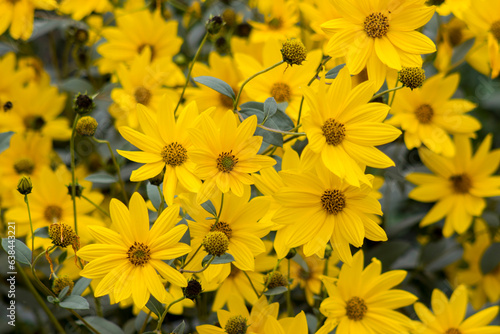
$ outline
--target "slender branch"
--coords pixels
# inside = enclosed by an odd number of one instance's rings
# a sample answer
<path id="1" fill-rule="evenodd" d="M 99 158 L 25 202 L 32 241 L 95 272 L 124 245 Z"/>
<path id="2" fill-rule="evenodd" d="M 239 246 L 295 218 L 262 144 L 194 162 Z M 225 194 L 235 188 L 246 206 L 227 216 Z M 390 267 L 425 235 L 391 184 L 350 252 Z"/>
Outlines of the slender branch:
<path id="1" fill-rule="evenodd" d="M 291 297 L 290 284 L 290 275 L 291 269 L 290 271 L 291 263 L 291 259 L 288 259 L 287 267 L 288 271 L 287 276 L 287 293 L 286 297 L 287 305 L 287 313 L 289 317 L 293 317 L 294 315 Z"/>
<path id="2" fill-rule="evenodd" d="M 279 259 L 277 262 L 277 263 L 273 269 L 273 270 L 267 278 L 263 289 L 261 294 L 259 294 L 259 298 L 263 295 L 267 288 L 275 271 L 276 271 L 280 264 L 283 259 Z"/>
<path id="3" fill-rule="evenodd" d="M 179 269 L 179 272 L 182 273 L 200 273 L 206 270 L 213 261 L 214 260 L 216 256 L 214 254 L 211 258 L 202 269 L 196 271 L 192 271 L 183 269 Z"/>
<path id="4" fill-rule="evenodd" d="M 270 132 L 279 133 L 284 135 L 288 135 L 305 136 L 306 134 L 307 133 L 299 132 L 292 132 L 279 130 L 266 127 L 262 125 L 259 124 L 256 126 Z"/>
<path id="5" fill-rule="evenodd" d="M 380 97 L 381 97 L 386 94 L 391 92 L 396 91 L 403 88 L 403 86 L 399 86 L 394 88 L 386 90 L 373 96 L 370 102 L 375 100 Z"/>
<path id="6" fill-rule="evenodd" d="M 149 319 L 152 312 L 150 309 L 143 323 L 139 332 L 139 334 L 142 334 L 146 329 L 148 322 Z"/>
<path id="7" fill-rule="evenodd" d="M 109 213 L 107 212 L 98 205 L 91 200 L 89 198 L 82 194 L 81 197 L 88 201 L 91 204 L 102 213 L 108 217 L 110 217 Z"/>
<path id="8" fill-rule="evenodd" d="M 176 300 L 175 300 L 168 305 L 158 322 L 158 324 L 157 326 L 156 331 L 161 334 L 161 326 L 170 308 L 175 304 L 185 299 L 186 297 L 184 296 L 180 298 Z"/>
<path id="9" fill-rule="evenodd" d="M 30 226 L 32 239 L 31 256 L 31 263 L 33 263 L 34 245 L 35 236 L 34 233 L 33 228 L 31 215 L 28 197 L 27 193 L 24 197 L 24 200 L 27 206 L 28 213 Z"/>
<path id="10" fill-rule="evenodd" d="M 77 217 L 76 200 L 76 190 L 75 171 L 76 167 L 75 166 L 75 140 L 76 126 L 80 116 L 79 114 L 76 114 L 73 124 L 71 137 L 70 140 L 71 167 L 72 183 L 71 190 L 71 194 L 73 205 L 73 212 L 75 229 L 75 233 L 78 235 Z"/>
<path id="11" fill-rule="evenodd" d="M 393 107 L 392 106 L 396 93 L 396 91 L 394 91 L 393 95 L 392 93 L 392 98 L 390 100 L 389 106 Z M 395 85 L 396 88 L 399 82 L 399 77 L 398 75 Z"/>
<path id="12" fill-rule="evenodd" d="M 251 286 L 257 297 L 259 297 L 259 294 L 254 285 L 251 279 L 247 273 L 246 271 L 242 271 L 247 278 Z"/>
<path id="13" fill-rule="evenodd" d="M 192 257 L 180 268 L 181 270 L 185 268 L 195 257 L 199 250 L 201 249 L 202 245 L 201 243 L 200 245 L 196 250 Z"/>

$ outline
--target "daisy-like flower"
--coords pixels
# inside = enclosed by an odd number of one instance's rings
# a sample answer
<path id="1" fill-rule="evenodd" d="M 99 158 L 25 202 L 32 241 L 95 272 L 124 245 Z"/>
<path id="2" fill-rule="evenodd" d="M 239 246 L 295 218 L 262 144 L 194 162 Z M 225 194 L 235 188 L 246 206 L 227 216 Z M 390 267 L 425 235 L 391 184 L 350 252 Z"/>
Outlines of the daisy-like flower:
<path id="1" fill-rule="evenodd" d="M 194 165 L 188 155 L 192 147 L 191 141 L 187 130 L 192 127 L 198 115 L 198 108 L 194 102 L 186 106 L 181 112 L 177 121 L 175 120 L 173 108 L 169 108 L 168 100 L 164 100 L 164 106 L 158 113 L 158 117 L 148 108 L 140 104 L 137 105 L 137 113 L 139 122 L 145 134 L 128 127 L 120 127 L 119 131 L 122 136 L 142 151 L 126 151 L 116 150 L 119 154 L 132 161 L 146 164 L 132 172 L 130 180 L 134 182 L 146 180 L 157 176 L 165 169 L 163 184 L 163 194 L 168 205 L 172 205 L 179 181 L 185 189 L 195 192 L 200 188 L 201 182 L 193 173 Z"/>
<path id="2" fill-rule="evenodd" d="M 435 313 L 430 311 L 427 307 L 420 303 L 414 305 L 415 311 L 423 323 L 416 329 L 415 333 L 442 334 L 487 334 L 500 332 L 500 326 L 488 326 L 489 323 L 494 320 L 498 312 L 499 306 L 490 307 L 475 314 L 464 320 L 467 308 L 468 294 L 465 286 L 461 284 L 453 293 L 449 300 L 443 292 L 437 289 L 433 290 L 431 303 Z"/>
<path id="3" fill-rule="evenodd" d="M 365 237 L 374 241 L 386 241 L 387 237 L 384 231 L 376 222 L 371 219 L 370 214 L 382 215 L 380 204 L 374 197 L 370 196 L 371 186 L 363 183 L 359 188 L 351 185 L 330 172 L 325 166 L 319 165 L 315 173 L 311 172 L 283 175 L 287 187 L 280 190 L 275 196 L 276 200 L 282 205 L 273 218 L 274 223 L 288 225 L 277 231 L 275 242 L 275 249 L 279 258 L 285 257 L 290 248 L 305 245 L 303 249 L 305 257 L 317 254 L 320 258 L 324 256 L 325 247 L 329 240 L 338 257 L 344 262 L 351 263 L 352 257 L 349 244 L 361 247 Z"/>
<path id="4" fill-rule="evenodd" d="M 376 90 L 370 81 L 365 82 L 355 87 L 351 87 L 351 78 L 348 71 L 345 67 L 339 73 L 336 79 L 328 86 L 322 81 L 319 85 L 317 94 L 309 87 L 304 88 L 304 96 L 311 110 L 304 116 L 303 125 L 309 141 L 309 149 L 313 151 L 333 173 L 355 186 L 359 186 L 360 181 L 366 184 L 370 183 L 364 175 L 364 165 L 380 168 L 386 168 L 394 165 L 393 160 L 373 146 L 386 144 L 396 139 L 402 132 L 390 125 L 381 123 L 387 115 L 390 108 L 388 105 L 379 103 L 368 103 Z"/>
<path id="5" fill-rule="evenodd" d="M 489 61 L 491 78 L 496 78 L 500 73 L 500 0 L 480 0 L 474 2 L 474 5 L 470 6 L 468 10 L 464 13 L 464 21 L 468 24 L 470 29 L 475 33 L 477 39 L 479 39 L 487 44 L 487 52 L 489 56 Z"/>
<path id="6" fill-rule="evenodd" d="M 342 17 L 327 22 L 322 25 L 323 29 L 330 38 L 327 48 L 327 53 L 334 58 L 345 56 L 349 72 L 354 75 L 359 73 L 366 67 L 369 78 L 375 82 L 376 89 L 380 87 L 385 79 L 387 67 L 400 70 L 402 66 L 411 67 L 420 66 L 422 62 L 420 55 L 431 53 L 436 50 L 434 43 L 426 36 L 415 30 L 426 24 L 431 18 L 435 10 L 434 6 L 428 7 L 420 0 L 392 0 L 382 1 L 376 0 L 362 1 L 336 0 L 332 3 Z"/>
<path id="7" fill-rule="evenodd" d="M 10 27 L 9 31 L 10 35 L 13 39 L 17 39 L 28 40 L 33 31 L 34 15 L 35 9 L 50 10 L 55 9 L 58 5 L 55 0 L 19 0 L 15 1 L 9 0 L 0 0 L 0 36 Z"/>
<path id="8" fill-rule="evenodd" d="M 433 152 L 449 157 L 455 156 L 455 148 L 449 134 L 471 134 L 481 128 L 481 123 L 471 116 L 464 114 L 475 108 L 475 104 L 464 99 L 451 99 L 459 85 L 460 77 L 457 73 L 445 77 L 445 74 L 438 74 L 425 81 L 421 88 L 414 89 L 404 88 L 397 92 L 391 111 L 394 115 L 386 123 L 401 127 L 404 131 L 404 140 L 408 149 L 419 148 L 423 144 Z"/>
<path id="9" fill-rule="evenodd" d="M 453 64 L 451 62 L 454 48 L 473 38 L 473 34 L 468 28 L 465 22 L 455 17 L 452 17 L 449 22 L 443 24 L 439 27 L 437 41 L 437 48 L 436 59 L 434 62 L 435 67 L 441 72 L 448 72 Z M 470 56 L 466 56 L 467 60 Z M 473 47 L 470 49 L 477 49 Z"/>
<path id="10" fill-rule="evenodd" d="M 268 9 L 270 11 L 264 14 L 264 22 L 249 21 L 253 28 L 250 36 L 250 40 L 255 43 L 263 42 L 269 39 L 274 39 L 283 41 L 289 38 L 299 37 L 300 29 L 297 25 L 299 19 L 297 5 L 294 1 L 282 0 L 274 0 Z"/>
<path id="11" fill-rule="evenodd" d="M 254 183 L 250 173 L 254 173 L 263 168 L 272 166 L 277 162 L 269 157 L 257 154 L 262 142 L 262 136 L 253 136 L 257 125 L 257 117 L 253 115 L 244 120 L 239 126 L 232 111 L 228 109 L 217 126 L 214 120 L 205 113 L 200 114 L 199 127 L 190 130 L 191 139 L 194 145 L 194 149 L 187 154 L 197 165 L 194 173 L 204 181 L 198 193 L 197 202 L 201 204 L 210 198 L 217 188 L 224 193 L 231 192 L 240 197 L 244 195 L 244 185 L 250 185 Z"/>
<path id="12" fill-rule="evenodd" d="M 177 258 L 189 252 L 192 247 L 179 242 L 187 229 L 186 224 L 175 225 L 179 220 L 179 206 L 173 205 L 163 211 L 150 229 L 149 225 L 148 210 L 144 201 L 139 193 L 134 193 L 131 198 L 129 210 L 122 202 L 112 198 L 110 205 L 111 219 L 118 233 L 110 229 L 102 227 L 90 227 L 90 232 L 98 243 L 85 246 L 78 251 L 77 255 L 88 262 L 79 275 L 92 279 L 102 279 L 95 290 L 96 297 L 114 293 L 114 301 L 119 302 L 126 299 L 132 295 L 134 303 L 139 309 L 143 308 L 149 299 L 151 294 L 159 301 L 163 301 L 167 295 L 158 273 L 165 279 L 174 284 L 181 286 L 187 286 L 187 280 L 183 275 L 163 261 Z"/>
<path id="13" fill-rule="evenodd" d="M 173 56 L 179 52 L 183 40 L 177 36 L 177 29 L 178 23 L 175 21 L 165 21 L 159 11 L 152 13 L 148 10 L 134 10 L 128 13 L 120 11 L 116 14 L 117 27 L 110 27 L 103 29 L 102 36 L 108 41 L 98 46 L 97 51 L 104 57 L 97 62 L 101 73 L 112 73 L 121 62 L 129 63 L 146 48 L 150 48 L 152 61 L 164 58 L 172 59 Z"/>
<path id="14" fill-rule="evenodd" d="M 0 58 L 0 73 L 4 74 L 0 78 L 0 111 L 6 112 L 13 107 L 15 101 L 12 101 L 13 93 L 19 91 L 27 80 L 31 77 L 32 70 L 28 68 L 18 68 L 16 57 L 15 53 L 9 52 Z M 1 125 L 4 122 L 0 122 Z"/>
<path id="15" fill-rule="evenodd" d="M 462 234 L 468 229 L 472 222 L 474 216 L 480 216 L 486 206 L 485 197 L 500 196 L 500 177 L 491 175 L 497 170 L 500 163 L 500 149 L 489 152 L 492 141 L 492 136 L 488 135 L 479 147 L 475 155 L 472 155 L 471 141 L 464 135 L 458 135 L 454 137 L 457 154 L 452 158 L 443 157 L 424 148 L 418 150 L 422 161 L 435 175 L 423 173 L 413 173 L 408 175 L 406 179 L 418 186 L 409 193 L 409 198 L 422 202 L 437 202 L 422 220 L 419 226 L 426 226 L 436 222 L 446 217 L 443 230 L 443 235 L 448 238 L 455 232 Z"/>
<path id="16" fill-rule="evenodd" d="M 414 326 L 409 318 L 394 310 L 402 307 L 413 304 L 418 298 L 407 291 L 392 289 L 403 281 L 407 273 L 402 270 L 394 270 L 381 274 L 381 262 L 373 257 L 371 263 L 364 269 L 364 255 L 362 249 L 354 255 L 352 266 L 343 265 L 336 283 L 330 277 L 324 277 L 323 282 L 327 290 L 329 297 L 321 303 L 320 310 L 327 318 L 325 323 L 316 334 L 328 334 L 336 327 L 336 334 L 395 334 L 406 333 Z"/>

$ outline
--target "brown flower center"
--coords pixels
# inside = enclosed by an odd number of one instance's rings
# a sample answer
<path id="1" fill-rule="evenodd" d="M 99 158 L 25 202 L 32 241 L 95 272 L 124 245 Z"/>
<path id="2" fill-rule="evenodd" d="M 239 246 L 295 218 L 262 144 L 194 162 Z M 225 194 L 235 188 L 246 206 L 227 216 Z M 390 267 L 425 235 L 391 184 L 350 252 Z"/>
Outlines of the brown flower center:
<path id="1" fill-rule="evenodd" d="M 161 152 L 161 155 L 165 163 L 173 167 L 182 165 L 187 159 L 187 150 L 180 144 L 176 142 L 173 142 L 164 147 Z"/>
<path id="2" fill-rule="evenodd" d="M 287 101 L 290 101 L 292 93 L 290 86 L 288 84 L 280 82 L 276 82 L 278 83 L 274 83 L 271 89 L 271 96 L 279 103 Z"/>
<path id="3" fill-rule="evenodd" d="M 150 102 L 152 96 L 151 91 L 142 86 L 140 86 L 135 90 L 134 95 L 134 97 L 137 103 L 143 104 L 144 105 L 148 105 L 149 101 Z"/>
<path id="4" fill-rule="evenodd" d="M 216 160 L 217 167 L 219 171 L 227 173 L 232 171 L 234 167 L 238 162 L 238 158 L 233 154 L 232 155 L 232 150 L 230 151 L 221 153 Z"/>
<path id="5" fill-rule="evenodd" d="M 468 193 L 470 189 L 472 186 L 472 182 L 469 176 L 465 174 L 461 174 L 459 175 L 454 175 L 450 177 L 450 180 L 452 184 L 453 189 L 455 193 L 459 193 L 463 194 Z"/>
<path id="6" fill-rule="evenodd" d="M 495 21 L 491 26 L 491 31 L 493 35 L 494 35 L 498 42 L 499 41 L 500 43 L 500 19 L 499 21 Z"/>
<path id="7" fill-rule="evenodd" d="M 151 51 L 151 60 L 153 60 L 155 56 L 155 51 L 154 46 L 147 44 L 142 44 L 137 48 L 137 52 L 140 54 L 143 51 L 145 47 L 149 47 Z"/>
<path id="8" fill-rule="evenodd" d="M 283 25 L 283 22 L 281 18 L 274 18 L 269 21 L 268 25 L 271 30 L 276 30 L 280 29 Z"/>
<path id="9" fill-rule="evenodd" d="M 228 239 L 230 239 L 232 235 L 232 230 L 229 224 L 225 222 L 221 221 L 220 220 L 219 222 L 212 224 L 210 228 L 210 231 L 217 231 L 222 232 L 226 235 Z"/>
<path id="10" fill-rule="evenodd" d="M 132 264 L 136 266 L 140 266 L 142 267 L 146 264 L 147 264 L 151 257 L 151 253 L 150 248 L 146 245 L 142 243 L 134 242 L 134 243 L 129 249 L 127 252 L 127 257 Z"/>
<path id="11" fill-rule="evenodd" d="M 26 174 L 30 175 L 33 173 L 35 166 L 32 160 L 28 158 L 23 158 L 15 162 L 14 167 L 15 171 L 19 174 Z"/>
<path id="12" fill-rule="evenodd" d="M 247 329 L 248 327 L 247 323 L 247 319 L 240 315 L 236 315 L 238 316 L 233 316 L 229 318 L 224 328 L 225 332 L 228 334 L 243 334 L 247 333 Z"/>
<path id="13" fill-rule="evenodd" d="M 454 47 L 458 45 L 462 42 L 463 36 L 462 27 L 452 27 L 454 28 L 450 28 L 448 32 L 450 44 Z"/>
<path id="14" fill-rule="evenodd" d="M 58 222 L 61 218 L 62 216 L 62 208 L 58 206 L 52 205 L 48 206 L 47 206 L 44 212 L 44 216 L 46 220 L 52 223 Z"/>
<path id="15" fill-rule="evenodd" d="M 332 118 L 328 118 L 321 128 L 324 136 L 325 136 L 327 144 L 335 146 L 339 145 L 343 141 L 345 137 L 345 125 L 336 121 Z"/>
<path id="16" fill-rule="evenodd" d="M 419 122 L 423 124 L 427 124 L 431 122 L 434 114 L 434 112 L 431 106 L 427 104 L 424 104 L 420 106 L 415 110 L 415 116 Z"/>
<path id="17" fill-rule="evenodd" d="M 447 334 L 462 334 L 460 330 L 456 328 L 450 328 L 444 333 Z"/>
<path id="18" fill-rule="evenodd" d="M 336 215 L 342 211 L 345 207 L 346 202 L 346 198 L 343 192 L 337 189 L 329 190 L 325 190 L 321 197 L 321 203 L 324 210 L 330 214 Z"/>
<path id="19" fill-rule="evenodd" d="M 364 29 L 368 36 L 374 38 L 380 38 L 386 35 L 388 31 L 389 27 L 389 21 L 388 17 L 383 14 L 379 12 L 380 13 L 373 13 L 366 17 L 364 24 Z"/>
<path id="20" fill-rule="evenodd" d="M 365 315 L 367 311 L 367 307 L 363 299 L 362 299 L 358 297 L 353 297 L 347 302 L 346 307 L 346 313 L 347 317 L 351 320 L 357 321 L 362 320 Z"/>
<path id="21" fill-rule="evenodd" d="M 232 109 L 233 107 L 233 99 L 230 97 L 223 94 L 219 94 L 219 100 L 222 106 L 223 106 L 228 109 Z"/>
<path id="22" fill-rule="evenodd" d="M 28 117 L 24 118 L 23 122 L 26 128 L 31 129 L 36 131 L 42 129 L 46 122 L 45 121 L 41 116 L 26 116 Z"/>

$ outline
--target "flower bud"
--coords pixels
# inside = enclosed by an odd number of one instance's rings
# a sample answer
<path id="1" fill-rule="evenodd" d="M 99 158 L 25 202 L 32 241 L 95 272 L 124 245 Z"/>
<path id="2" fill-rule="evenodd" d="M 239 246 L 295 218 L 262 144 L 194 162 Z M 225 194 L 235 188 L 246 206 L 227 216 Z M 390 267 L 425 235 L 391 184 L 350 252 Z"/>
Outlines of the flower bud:
<path id="1" fill-rule="evenodd" d="M 183 292 L 185 297 L 189 299 L 194 300 L 202 291 L 202 287 L 200 283 L 196 279 L 192 279 L 188 281 L 188 283 L 187 287 L 183 288 Z"/>
<path id="2" fill-rule="evenodd" d="M 92 98 L 86 94 L 84 94 L 78 93 L 75 97 L 74 99 L 73 108 L 78 114 L 85 114 L 89 113 L 95 108 L 95 104 Z"/>
<path id="3" fill-rule="evenodd" d="M 229 239 L 224 232 L 216 231 L 212 231 L 207 234 L 204 238 L 202 244 L 204 247 L 206 252 L 211 255 L 220 256 L 226 253 L 229 245 Z"/>
<path id="4" fill-rule="evenodd" d="M 67 286 L 69 286 L 69 291 L 68 289 L 67 295 L 70 295 L 74 287 L 74 282 L 66 275 L 63 276 L 58 278 L 54 280 L 52 288 L 53 292 L 57 295 Z"/>
<path id="5" fill-rule="evenodd" d="M 76 127 L 76 131 L 79 135 L 86 136 L 94 136 L 96 129 L 98 125 L 97 121 L 92 117 L 90 116 L 85 116 L 78 120 Z"/>
<path id="6" fill-rule="evenodd" d="M 281 54 L 282 52 L 283 61 L 291 65 L 301 65 L 303 61 L 307 59 L 307 51 L 304 45 L 300 40 L 296 39 L 289 39 L 282 45 Z"/>
<path id="7" fill-rule="evenodd" d="M 221 16 L 215 16 L 211 18 L 206 22 L 206 28 L 209 34 L 214 35 L 218 33 L 221 29 L 224 24 L 224 22 Z"/>
<path id="8" fill-rule="evenodd" d="M 421 87 L 425 79 L 425 72 L 422 68 L 418 67 L 403 67 L 399 73 L 399 81 L 404 85 L 402 86 L 407 87 L 412 90 L 416 88 Z"/>
<path id="9" fill-rule="evenodd" d="M 278 271 L 273 272 L 275 273 L 272 272 L 268 274 L 265 280 L 265 282 L 269 281 L 268 288 L 269 289 L 273 289 L 279 287 L 285 287 L 288 285 L 288 281 L 286 277 L 280 272 Z"/>
<path id="10" fill-rule="evenodd" d="M 17 189 L 20 194 L 25 195 L 30 194 L 32 191 L 33 186 L 30 178 L 25 176 L 22 176 L 19 181 L 18 184 Z"/>

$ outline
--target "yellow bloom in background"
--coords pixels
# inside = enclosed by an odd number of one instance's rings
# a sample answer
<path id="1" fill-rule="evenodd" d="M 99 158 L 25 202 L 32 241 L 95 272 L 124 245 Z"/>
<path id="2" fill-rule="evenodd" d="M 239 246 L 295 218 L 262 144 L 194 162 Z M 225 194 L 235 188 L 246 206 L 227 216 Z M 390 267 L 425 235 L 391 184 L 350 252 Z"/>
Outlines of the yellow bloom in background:
<path id="1" fill-rule="evenodd" d="M 52 0 L 19 0 L 15 1 L 9 0 L 0 0 L 0 36 L 8 29 L 11 37 L 14 39 L 28 40 L 33 33 L 34 15 L 35 9 L 50 10 L 57 8 L 58 5 L 56 1 Z"/>
<path id="2" fill-rule="evenodd" d="M 435 153 L 450 157 L 455 155 L 456 149 L 449 135 L 466 134 L 473 137 L 473 133 L 481 128 L 481 123 L 473 117 L 465 114 L 475 108 L 476 104 L 464 99 L 451 99 L 458 87 L 460 79 L 459 73 L 448 75 L 442 74 L 436 75 L 426 80 L 421 88 L 414 89 L 404 88 L 396 93 L 391 111 L 393 115 L 386 123 L 401 127 L 404 131 L 404 140 L 408 149 L 418 148 L 424 145 Z"/>
<path id="3" fill-rule="evenodd" d="M 491 175 L 497 170 L 500 163 L 500 148 L 490 152 L 492 136 L 488 135 L 481 144 L 473 156 L 471 141 L 465 135 L 456 135 L 454 139 L 457 150 L 457 154 L 452 158 L 443 157 L 424 148 L 419 150 L 419 154 L 422 161 L 435 175 L 424 173 L 412 173 L 407 176 L 407 180 L 418 186 L 409 193 L 409 198 L 422 202 L 437 202 L 420 223 L 421 227 L 429 225 L 445 218 L 443 233 L 444 237 L 449 237 L 455 232 L 462 234 L 468 229 L 474 216 L 480 216 L 486 206 L 485 197 L 500 196 L 500 177 Z"/>
<path id="4" fill-rule="evenodd" d="M 287 68 L 280 66 L 254 78 L 245 86 L 245 90 L 252 101 L 264 102 L 268 97 L 273 97 L 277 103 L 288 102 L 286 113 L 295 121 L 297 120 L 302 94 L 301 87 L 306 87 L 309 81 L 315 76 L 317 68 L 321 61 L 322 56 L 320 50 L 315 50 L 308 53 L 306 60 L 299 66 L 292 66 Z M 261 64 L 254 58 L 245 54 L 236 53 L 235 58 L 239 68 L 245 78 L 273 65 L 282 60 L 281 50 L 282 44 L 278 40 L 270 39 L 264 44 L 263 53 L 263 63 Z"/>
<path id="5" fill-rule="evenodd" d="M 359 186 L 360 182 L 370 184 L 364 174 L 364 168 L 359 164 L 380 168 L 386 168 L 394 165 L 393 160 L 373 146 L 386 144 L 396 139 L 402 133 L 392 126 L 382 123 L 390 109 L 389 105 L 378 103 L 368 103 L 376 90 L 370 81 L 362 83 L 355 87 L 351 87 L 351 78 L 348 71 L 345 67 L 339 73 L 336 79 L 328 87 L 322 80 L 316 93 L 310 88 L 304 88 L 304 97 L 311 110 L 303 117 L 303 125 L 309 141 L 308 148 L 314 152 L 333 173 L 353 185 Z"/>
<path id="6" fill-rule="evenodd" d="M 278 321 L 275 317 L 268 315 L 265 324 L 263 333 L 268 334 L 308 334 L 308 330 L 307 321 L 304 311 L 301 311 L 298 315 L 293 318 L 290 317 L 286 318 L 282 318 Z"/>
<path id="7" fill-rule="evenodd" d="M 164 88 L 163 85 L 169 85 L 173 86 L 184 82 L 183 75 L 177 67 L 168 59 L 161 59 L 157 61 L 151 61 L 151 50 L 147 48 L 133 60 L 129 67 L 124 64 L 119 64 L 116 74 L 122 88 L 114 88 L 111 92 L 111 97 L 115 103 L 109 109 L 110 114 L 116 119 L 115 127 L 128 126 L 134 129 L 139 129 L 139 124 L 136 112 L 136 108 L 137 104 L 141 104 L 147 107 L 156 114 L 162 106 L 162 99 L 165 94 L 170 101 L 177 101 L 180 95 L 173 90 Z"/>
<path id="8" fill-rule="evenodd" d="M 489 57 L 490 73 L 491 78 L 496 78 L 500 73 L 500 0 L 478 0 L 471 6 L 469 10 L 464 13 L 464 20 L 476 36 L 476 39 L 480 40 L 488 46 L 487 52 Z"/>
<path id="9" fill-rule="evenodd" d="M 443 24 L 439 27 L 437 41 L 437 49 L 436 58 L 433 65 L 441 72 L 448 72 L 453 64 L 451 64 L 452 55 L 453 55 L 454 48 L 469 40 L 474 37 L 472 33 L 468 28 L 465 22 L 453 16 L 448 22 Z M 470 52 L 470 55 L 466 55 L 467 59 L 471 57 L 473 52 Z M 475 50 L 474 45 L 470 50 Z"/>
<path id="10" fill-rule="evenodd" d="M 426 24 L 434 14 L 435 6 L 427 7 L 422 0 L 409 0 L 405 1 L 395 0 L 380 1 L 376 0 L 362 1 L 334 0 L 333 5 L 342 17 L 323 23 L 322 28 L 330 38 L 327 48 L 327 54 L 334 58 L 345 56 L 349 73 L 354 75 L 359 73 L 366 67 L 369 78 L 374 81 L 377 90 L 383 84 L 388 66 L 393 69 L 400 70 L 401 66 L 412 67 L 420 67 L 422 63 L 420 54 L 427 54 L 436 51 L 434 43 L 426 36 L 415 30 Z"/>
<path id="11" fill-rule="evenodd" d="M 149 48 L 151 53 L 151 60 L 158 60 L 164 58 L 171 60 L 173 56 L 179 52 L 183 40 L 177 36 L 177 31 L 178 23 L 175 21 L 165 21 L 158 11 L 152 13 L 147 10 L 142 10 L 138 11 L 134 10 L 129 13 L 121 11 L 117 12 L 116 17 L 116 27 L 110 27 L 103 29 L 102 36 L 108 41 L 99 45 L 97 51 L 104 57 L 97 61 L 100 73 L 111 73 L 115 71 L 119 63 L 130 64 L 145 48 Z"/>
<path id="12" fill-rule="evenodd" d="M 1 110 L 0 116 L 1 118 L 4 111 L 9 110 L 9 101 L 12 105 L 11 109 L 16 101 L 12 101 L 15 93 L 21 89 L 24 84 L 30 77 L 32 72 L 31 69 L 18 67 L 15 53 L 9 52 L 0 58 L 0 72 L 2 75 L 0 78 L 0 112 Z M 4 122 L 0 122 L 1 125 Z"/>
<path id="13" fill-rule="evenodd" d="M 301 12 L 304 18 L 308 20 L 310 28 L 315 32 L 310 38 L 314 42 L 314 46 L 315 45 L 319 44 L 319 47 L 326 51 L 327 43 L 329 39 L 325 32 L 321 28 L 321 24 L 328 21 L 342 17 L 340 15 L 331 1 L 315 0 L 308 0 L 300 3 L 299 6 Z"/>
<path id="14" fill-rule="evenodd" d="M 414 304 L 415 311 L 423 323 L 415 329 L 415 333 L 444 334 L 456 333 L 457 334 L 469 334 L 467 333 L 481 334 L 500 333 L 500 326 L 488 326 L 489 323 L 494 320 L 498 312 L 499 306 L 491 307 L 481 311 L 465 319 L 468 301 L 468 294 L 465 286 L 461 284 L 453 293 L 449 300 L 443 292 L 437 289 L 434 289 L 431 302 L 434 313 L 421 303 Z"/>
<path id="15" fill-rule="evenodd" d="M 111 3 L 107 0 L 88 0 L 83 2 L 79 0 L 63 0 L 60 5 L 59 9 L 62 13 L 66 14 L 70 14 L 73 19 L 77 21 L 81 20 L 85 17 L 89 15 L 93 12 L 100 13 L 104 13 L 112 11 L 113 7 Z"/>
<path id="16" fill-rule="evenodd" d="M 428 2 L 437 6 L 436 11 L 439 15 L 444 16 L 450 15 L 452 12 L 454 16 L 459 18 L 463 18 L 464 13 L 470 8 L 471 4 L 471 0 L 436 0 Z"/>
<path id="17" fill-rule="evenodd" d="M 194 173 L 204 181 L 198 193 L 197 202 L 201 204 L 210 198 L 215 192 L 217 188 L 224 193 L 231 191 L 237 196 L 243 196 L 244 186 L 253 184 L 253 180 L 250 174 L 258 171 L 263 168 L 272 166 L 277 162 L 269 157 L 257 154 L 262 142 L 262 137 L 253 135 L 257 125 L 257 116 L 252 116 L 247 118 L 238 126 L 233 112 L 228 110 L 218 125 L 206 112 L 201 114 L 198 128 L 191 129 L 189 133 L 194 146 L 193 150 L 187 154 L 197 165 Z"/>
<path id="18" fill-rule="evenodd" d="M 402 282 L 406 276 L 406 271 L 400 270 L 394 270 L 381 274 L 381 262 L 373 257 L 370 264 L 364 269 L 364 255 L 362 249 L 354 255 L 352 266 L 345 264 L 341 268 L 338 280 L 334 280 L 328 277 L 322 278 L 329 296 L 321 303 L 320 310 L 327 318 L 325 323 L 315 334 L 328 334 L 336 327 L 336 334 L 395 334 L 406 333 L 414 326 L 411 319 L 394 310 L 412 304 L 417 300 L 416 296 L 406 291 L 393 288 Z"/>
<path id="19" fill-rule="evenodd" d="M 282 205 L 273 218 L 274 223 L 288 225 L 277 231 L 275 242 L 275 249 L 279 258 L 283 258 L 290 249 L 301 245 L 305 245 L 303 249 L 305 257 L 316 254 L 322 258 L 324 254 L 326 244 L 330 241 L 333 248 L 340 260 L 349 264 L 352 260 L 350 244 L 356 247 L 361 247 L 365 237 L 374 241 L 386 241 L 387 237 L 383 229 L 374 221 L 370 218 L 369 214 L 382 215 L 380 203 L 374 198 L 369 195 L 371 191 L 371 185 L 363 184 L 358 188 L 351 185 L 330 172 L 326 167 L 319 165 L 315 173 L 307 172 L 285 175 L 283 177 L 287 186 L 279 191 L 275 196 L 276 200 Z M 370 180 L 373 176 L 368 176 Z"/>
<path id="20" fill-rule="evenodd" d="M 297 25 L 299 21 L 298 9 L 295 1 L 279 0 L 274 0 L 269 7 L 269 12 L 264 13 L 264 23 L 253 21 L 249 21 L 253 28 L 251 32 L 250 39 L 252 42 L 257 43 L 265 41 L 271 38 L 283 41 L 289 38 L 299 37 L 300 29 Z"/>
<path id="21" fill-rule="evenodd" d="M 137 105 L 137 115 L 144 134 L 127 127 L 122 127 L 118 129 L 122 137 L 142 151 L 128 151 L 116 150 L 119 154 L 132 161 L 146 164 L 131 173 L 130 181 L 134 182 L 143 181 L 157 176 L 165 169 L 163 181 L 163 195 L 168 205 L 172 205 L 178 183 L 189 191 L 198 192 L 202 182 L 193 173 L 195 166 L 188 154 L 193 149 L 188 129 L 194 126 L 198 113 L 198 108 L 194 102 L 186 106 L 180 113 L 178 120 L 175 120 L 173 108 L 169 105 L 168 100 L 164 100 L 163 107 L 159 111 L 157 116 L 148 108 L 140 104 Z"/>
<path id="22" fill-rule="evenodd" d="M 111 200 L 110 209 L 111 219 L 118 232 L 102 227 L 91 227 L 90 232 L 98 243 L 85 246 L 78 251 L 77 255 L 86 261 L 90 261 L 81 272 L 81 276 L 93 279 L 102 279 L 95 290 L 96 297 L 114 293 L 114 298 L 117 303 L 133 295 L 134 304 L 142 310 L 152 294 L 160 302 L 166 298 L 166 292 L 158 274 L 171 283 L 181 286 L 187 286 L 187 280 L 183 275 L 163 261 L 176 258 L 189 252 L 192 247 L 178 242 L 187 230 L 187 226 L 183 224 L 178 225 L 179 206 L 175 205 L 170 206 L 162 212 L 150 230 L 148 212 L 145 202 L 139 193 L 134 193 L 131 198 L 129 209 L 121 202 L 115 199 Z"/>

